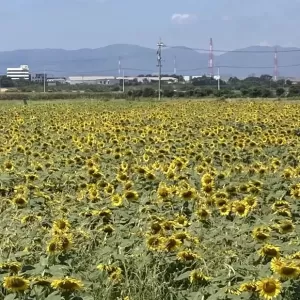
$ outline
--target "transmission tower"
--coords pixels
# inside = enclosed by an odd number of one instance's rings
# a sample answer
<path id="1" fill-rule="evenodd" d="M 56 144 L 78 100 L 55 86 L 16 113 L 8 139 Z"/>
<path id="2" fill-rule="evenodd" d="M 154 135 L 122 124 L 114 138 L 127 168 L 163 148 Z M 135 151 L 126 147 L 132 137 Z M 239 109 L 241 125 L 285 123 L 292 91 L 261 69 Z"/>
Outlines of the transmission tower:
<path id="1" fill-rule="evenodd" d="M 211 77 L 215 76 L 214 75 L 214 60 L 213 45 L 213 41 L 211 37 L 210 39 L 209 54 L 209 72 Z"/>
<path id="2" fill-rule="evenodd" d="M 277 47 L 275 47 L 274 58 L 274 81 L 277 81 L 278 79 L 278 52 Z"/>

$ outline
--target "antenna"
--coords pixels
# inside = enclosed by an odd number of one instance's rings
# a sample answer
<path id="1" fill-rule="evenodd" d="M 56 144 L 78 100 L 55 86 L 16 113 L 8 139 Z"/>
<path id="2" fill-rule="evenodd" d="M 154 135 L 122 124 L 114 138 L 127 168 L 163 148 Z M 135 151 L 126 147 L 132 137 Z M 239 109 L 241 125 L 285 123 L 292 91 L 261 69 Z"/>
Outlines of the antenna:
<path id="1" fill-rule="evenodd" d="M 157 62 L 158 62 L 157 66 L 159 69 L 159 82 L 158 95 L 159 101 L 161 98 L 161 78 L 162 62 L 161 64 L 162 60 L 162 47 L 164 47 L 165 46 L 163 42 L 161 40 L 161 38 L 157 44 L 158 48 L 157 53 Z"/>
<path id="2" fill-rule="evenodd" d="M 174 56 L 174 72 L 173 72 L 176 76 L 177 70 L 177 65 L 176 56 Z"/>
<path id="3" fill-rule="evenodd" d="M 210 39 L 209 54 L 209 65 L 208 63 L 209 67 L 210 75 L 212 78 L 214 75 L 214 61 L 213 46 L 213 41 L 211 37 Z"/>
<path id="4" fill-rule="evenodd" d="M 277 47 L 275 47 L 274 58 L 274 81 L 277 81 L 278 79 L 278 52 Z"/>

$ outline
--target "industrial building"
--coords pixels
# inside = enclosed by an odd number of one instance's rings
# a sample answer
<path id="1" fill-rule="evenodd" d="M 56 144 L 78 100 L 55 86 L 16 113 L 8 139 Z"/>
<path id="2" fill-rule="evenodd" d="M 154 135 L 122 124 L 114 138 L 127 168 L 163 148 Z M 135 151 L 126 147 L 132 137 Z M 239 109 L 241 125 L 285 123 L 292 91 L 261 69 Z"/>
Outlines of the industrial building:
<path id="1" fill-rule="evenodd" d="M 70 76 L 67 80 L 66 82 L 72 85 L 79 84 L 91 84 L 96 85 L 94 84 L 107 85 L 115 85 L 119 84 L 122 79 L 123 81 L 123 77 L 105 76 Z M 147 83 L 156 82 L 160 79 L 158 76 L 125 76 L 124 78 L 125 82 L 130 82 Z M 162 77 L 161 80 L 165 82 L 171 83 L 178 82 L 178 79 L 173 77 Z"/>
<path id="2" fill-rule="evenodd" d="M 30 75 L 29 66 L 27 65 L 20 65 L 20 67 L 18 68 L 7 68 L 7 77 L 11 78 L 13 80 L 18 80 L 22 79 L 26 80 L 30 80 Z"/>
<path id="3" fill-rule="evenodd" d="M 98 84 L 103 85 L 112 85 L 119 84 L 120 80 L 113 76 L 70 76 L 67 80 L 66 82 L 72 85 L 79 84 L 89 84 L 94 85 Z"/>

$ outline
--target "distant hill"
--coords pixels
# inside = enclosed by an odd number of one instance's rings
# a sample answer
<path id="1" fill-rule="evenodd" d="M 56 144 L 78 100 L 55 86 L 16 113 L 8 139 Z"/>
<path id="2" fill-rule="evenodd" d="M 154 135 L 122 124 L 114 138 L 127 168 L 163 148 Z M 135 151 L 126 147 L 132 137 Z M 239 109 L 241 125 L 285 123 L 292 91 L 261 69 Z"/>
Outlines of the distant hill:
<path id="1" fill-rule="evenodd" d="M 45 69 L 47 73 L 55 76 L 86 75 L 118 75 L 118 62 L 119 56 L 126 75 L 150 74 L 157 73 L 157 50 L 138 46 L 136 45 L 117 44 L 95 49 L 64 50 L 62 49 L 42 49 L 20 50 L 0 52 L 0 74 L 5 74 L 8 67 L 16 67 L 22 64 L 28 64 L 32 73 L 41 73 Z M 218 55 L 215 52 L 215 66 L 221 66 L 221 74 L 228 76 L 246 77 L 251 74 L 259 75 L 264 74 L 268 74 L 273 75 L 274 55 L 274 47 L 251 46 L 240 50 L 245 53 L 235 52 L 229 52 Z M 162 72 L 170 74 L 174 71 L 174 60 L 176 56 L 177 73 L 184 75 L 200 75 L 209 73 L 208 66 L 208 53 L 200 53 L 194 50 L 184 47 L 179 46 L 177 47 L 163 49 L 163 67 Z M 278 47 L 278 51 L 288 51 L 293 50 L 292 52 L 278 53 L 279 66 L 299 65 L 294 67 L 279 67 L 279 75 L 287 77 L 300 77 L 300 48 L 286 48 Z M 249 51 L 269 51 L 272 53 L 249 53 Z M 270 68 L 261 68 L 265 66 Z"/>

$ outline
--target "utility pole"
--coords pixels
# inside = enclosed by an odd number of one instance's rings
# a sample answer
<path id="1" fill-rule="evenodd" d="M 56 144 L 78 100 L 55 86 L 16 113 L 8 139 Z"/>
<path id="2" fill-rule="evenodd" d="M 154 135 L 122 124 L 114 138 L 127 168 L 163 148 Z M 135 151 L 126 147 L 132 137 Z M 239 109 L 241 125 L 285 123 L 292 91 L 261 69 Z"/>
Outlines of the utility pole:
<path id="1" fill-rule="evenodd" d="M 46 73 L 44 68 L 44 77 L 43 75 L 44 83 L 44 93 L 46 93 Z"/>
<path id="2" fill-rule="evenodd" d="M 218 90 L 220 90 L 220 68 L 218 68 Z"/>
<path id="3" fill-rule="evenodd" d="M 119 55 L 118 65 L 118 69 L 119 77 L 121 76 L 121 58 Z"/>
<path id="4" fill-rule="evenodd" d="M 162 62 L 162 55 L 161 57 L 162 47 L 164 47 L 165 46 L 161 40 L 160 38 L 160 40 L 157 44 L 158 48 L 157 53 L 157 59 L 158 63 L 157 65 L 159 69 L 159 80 L 158 95 L 158 99 L 161 100 L 161 78 Z"/>
<path id="5" fill-rule="evenodd" d="M 123 93 L 125 93 L 125 74 L 124 76 L 125 73 L 123 69 Z"/>
<path id="6" fill-rule="evenodd" d="M 274 81 L 277 81 L 278 79 L 278 54 L 277 47 L 275 47 L 274 54 Z"/>
<path id="7" fill-rule="evenodd" d="M 177 67 L 176 56 L 174 56 L 174 71 L 173 72 L 175 76 L 177 73 Z"/>

